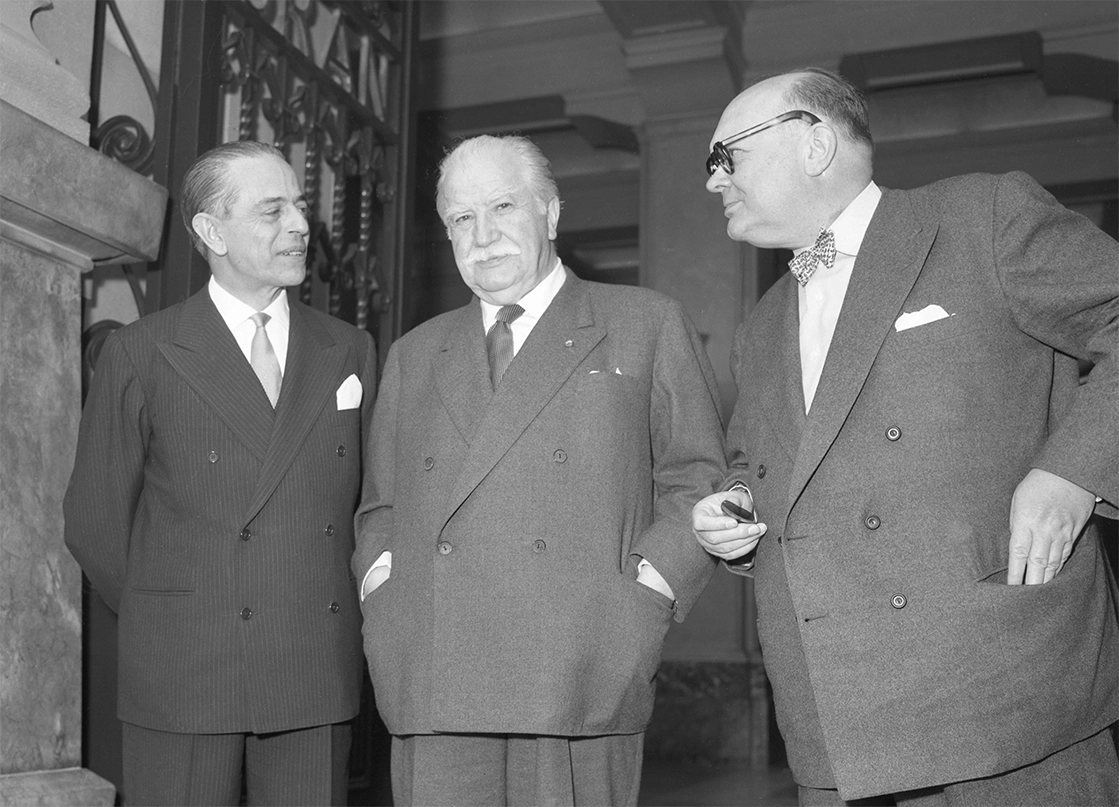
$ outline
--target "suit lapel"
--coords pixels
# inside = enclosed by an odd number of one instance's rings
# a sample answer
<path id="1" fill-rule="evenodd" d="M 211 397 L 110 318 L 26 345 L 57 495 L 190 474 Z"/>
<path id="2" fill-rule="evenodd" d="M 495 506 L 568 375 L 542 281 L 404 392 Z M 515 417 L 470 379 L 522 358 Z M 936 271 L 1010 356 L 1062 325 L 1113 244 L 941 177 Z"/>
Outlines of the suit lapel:
<path id="1" fill-rule="evenodd" d="M 452 490 L 444 520 L 448 520 L 463 502 L 497 463 L 565 383 L 587 355 L 605 336 L 605 328 L 595 324 L 586 286 L 569 272 L 565 283 L 518 352 L 497 390 L 485 406 L 459 476 Z M 483 361 L 482 378 L 487 379 L 488 365 Z"/>
<path id="2" fill-rule="evenodd" d="M 778 296 L 774 321 L 766 324 L 765 329 L 779 341 L 776 350 L 763 350 L 760 355 L 752 358 L 748 366 L 758 366 L 757 379 L 739 379 L 742 384 L 761 383 L 762 409 L 790 458 L 796 458 L 806 420 L 805 416 L 801 366 L 799 352 L 799 322 L 797 288 L 790 275 L 785 275 L 773 292 Z"/>
<path id="3" fill-rule="evenodd" d="M 923 228 L 904 193 L 885 191 L 869 227 L 856 262 L 819 383 L 790 480 L 790 510 L 825 455 L 850 412 L 868 376 L 873 363 L 920 272 L 937 233 L 936 227 Z"/>
<path id="4" fill-rule="evenodd" d="M 489 371 L 479 302 L 475 297 L 471 303 L 456 312 L 456 321 L 448 328 L 445 340 L 436 359 L 435 378 L 436 387 L 443 404 L 464 441 L 471 444 L 479 420 L 485 412 L 493 393 L 489 380 Z"/>
<path id="5" fill-rule="evenodd" d="M 332 399 L 340 383 L 347 351 L 346 347 L 335 342 L 325 328 L 310 316 L 302 305 L 292 302 L 288 354 L 282 386 L 275 413 L 275 423 L 256 489 L 246 519 L 251 519 L 268 500 L 301 449 L 308 434 L 318 420 L 324 408 Z M 360 450 L 360 446 L 353 446 L 352 450 Z"/>
<path id="6" fill-rule="evenodd" d="M 274 414 L 263 388 L 210 298 L 207 289 L 203 289 L 185 301 L 172 341 L 158 344 L 158 348 L 170 364 L 258 459 L 264 459 L 272 435 Z"/>

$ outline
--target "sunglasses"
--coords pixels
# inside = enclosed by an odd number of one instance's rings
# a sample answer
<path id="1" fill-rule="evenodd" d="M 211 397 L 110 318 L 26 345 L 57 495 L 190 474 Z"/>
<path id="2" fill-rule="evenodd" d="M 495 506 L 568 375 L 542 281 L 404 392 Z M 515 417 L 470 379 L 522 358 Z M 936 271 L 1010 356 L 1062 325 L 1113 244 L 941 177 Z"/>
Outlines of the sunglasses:
<path id="1" fill-rule="evenodd" d="M 727 146 L 772 127 L 791 120 L 803 120 L 811 124 L 821 123 L 821 119 L 812 113 L 802 110 L 794 110 L 782 114 L 732 136 L 723 141 L 716 141 L 706 162 L 706 168 L 708 176 L 712 176 L 717 169 L 721 169 L 728 175 L 733 174 L 734 170 L 733 160 Z"/>

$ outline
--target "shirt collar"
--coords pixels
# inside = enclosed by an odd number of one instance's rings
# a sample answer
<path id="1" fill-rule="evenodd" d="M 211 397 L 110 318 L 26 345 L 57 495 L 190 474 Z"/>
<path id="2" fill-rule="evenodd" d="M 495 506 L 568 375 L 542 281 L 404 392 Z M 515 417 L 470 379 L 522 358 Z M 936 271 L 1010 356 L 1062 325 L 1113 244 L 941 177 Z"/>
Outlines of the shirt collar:
<path id="1" fill-rule="evenodd" d="M 531 322 L 541 317 L 563 285 L 566 279 L 566 273 L 563 268 L 562 261 L 557 257 L 555 265 L 551 272 L 542 279 L 536 286 L 516 302 L 526 311 L 522 317 L 527 316 Z M 483 322 L 487 330 L 496 319 L 497 313 L 502 306 L 498 306 L 479 299 L 482 308 Z"/>
<path id="2" fill-rule="evenodd" d="M 844 210 L 829 227 L 835 236 L 835 243 L 837 252 L 856 257 L 882 195 L 880 188 L 872 180 L 864 189 Z"/>
<path id="3" fill-rule="evenodd" d="M 228 328 L 233 331 L 255 314 L 256 310 L 233 295 L 222 287 L 212 274 L 208 284 L 208 289 L 211 299 Z M 286 292 L 281 292 L 263 311 L 279 326 L 287 326 L 290 319 L 290 311 Z"/>

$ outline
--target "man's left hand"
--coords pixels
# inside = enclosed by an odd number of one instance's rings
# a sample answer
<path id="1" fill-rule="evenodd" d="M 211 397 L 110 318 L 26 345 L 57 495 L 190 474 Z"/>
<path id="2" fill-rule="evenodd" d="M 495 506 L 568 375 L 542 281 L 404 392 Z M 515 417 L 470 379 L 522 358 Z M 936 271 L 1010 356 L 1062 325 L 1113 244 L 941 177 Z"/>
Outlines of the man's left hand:
<path id="1" fill-rule="evenodd" d="M 1011 502 L 1009 557 L 1007 584 L 1046 584 L 1059 572 L 1070 555 L 1076 539 L 1083 529 L 1095 506 L 1094 494 L 1059 476 L 1040 469 L 1032 469 L 1017 487 Z"/>

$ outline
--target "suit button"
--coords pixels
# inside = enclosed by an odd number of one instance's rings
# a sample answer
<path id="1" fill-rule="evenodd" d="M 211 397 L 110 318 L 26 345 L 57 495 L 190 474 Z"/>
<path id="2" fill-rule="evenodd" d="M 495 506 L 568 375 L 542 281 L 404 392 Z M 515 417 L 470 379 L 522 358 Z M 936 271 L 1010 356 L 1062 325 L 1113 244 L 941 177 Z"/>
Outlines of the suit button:
<path id="1" fill-rule="evenodd" d="M 240 532 L 239 536 L 243 541 L 247 541 L 250 539 L 252 534 L 250 528 L 245 528 Z"/>
<path id="2" fill-rule="evenodd" d="M 218 454 L 214 451 L 212 449 L 208 456 L 208 461 L 211 463 L 216 463 L 218 460 Z"/>
<path id="3" fill-rule="evenodd" d="M 892 596 L 891 605 L 896 609 L 901 609 L 906 607 L 907 601 L 906 596 L 899 594 Z"/>
<path id="4" fill-rule="evenodd" d="M 244 607 L 240 613 L 243 620 L 248 620 L 252 617 L 253 613 L 252 608 Z"/>
<path id="5" fill-rule="evenodd" d="M 435 462 L 432 457 L 428 457 L 424 459 L 423 466 L 425 470 L 432 470 L 434 466 Z"/>
<path id="6" fill-rule="evenodd" d="M 331 602 L 329 606 L 329 610 L 333 613 L 338 613 L 340 609 L 339 603 L 335 602 Z"/>
<path id="7" fill-rule="evenodd" d="M 764 464 L 759 464 L 758 468 L 756 473 L 758 478 L 764 478 L 766 475 L 766 468 Z"/>
<path id="8" fill-rule="evenodd" d="M 566 461 L 568 455 L 565 451 L 561 449 L 557 449 L 553 454 L 553 460 L 557 463 L 562 463 Z"/>
<path id="9" fill-rule="evenodd" d="M 332 524 L 328 524 L 324 531 L 327 536 L 333 536 L 334 532 L 335 532 L 334 528 Z"/>
<path id="10" fill-rule="evenodd" d="M 438 543 L 437 547 L 438 551 L 441 555 L 447 555 L 451 553 L 453 548 L 450 542 L 444 541 Z"/>
<path id="11" fill-rule="evenodd" d="M 900 438 L 901 434 L 900 430 L 896 426 L 892 426 L 887 429 L 885 433 L 887 439 L 892 442 L 896 441 Z"/>
<path id="12" fill-rule="evenodd" d="M 346 454 L 346 450 L 345 446 L 339 445 L 336 450 L 337 457 L 344 457 Z"/>
<path id="13" fill-rule="evenodd" d="M 879 517 L 875 515 L 870 515 L 865 518 L 864 525 L 871 530 L 875 530 L 879 528 L 881 524 L 881 521 Z"/>
<path id="14" fill-rule="evenodd" d="M 533 551 L 536 553 L 542 553 L 546 551 L 546 541 L 538 539 L 533 542 Z"/>

